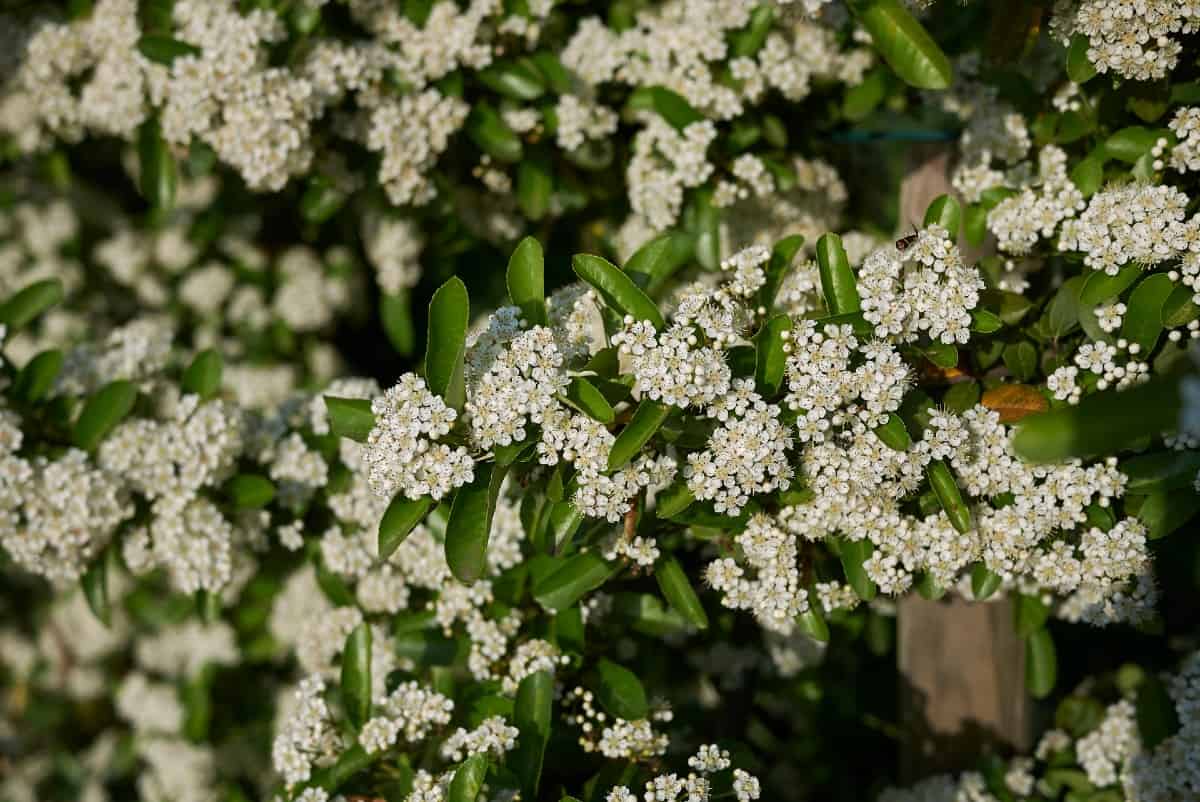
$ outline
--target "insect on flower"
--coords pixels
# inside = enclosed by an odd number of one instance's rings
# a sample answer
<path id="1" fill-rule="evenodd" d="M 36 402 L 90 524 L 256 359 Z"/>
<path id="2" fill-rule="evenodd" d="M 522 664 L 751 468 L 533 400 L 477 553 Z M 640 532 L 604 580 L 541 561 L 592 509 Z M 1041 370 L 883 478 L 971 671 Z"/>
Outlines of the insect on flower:
<path id="1" fill-rule="evenodd" d="M 912 233 L 901 238 L 896 241 L 895 244 L 897 251 L 903 252 L 913 245 L 919 237 L 919 232 L 914 225 Z"/>

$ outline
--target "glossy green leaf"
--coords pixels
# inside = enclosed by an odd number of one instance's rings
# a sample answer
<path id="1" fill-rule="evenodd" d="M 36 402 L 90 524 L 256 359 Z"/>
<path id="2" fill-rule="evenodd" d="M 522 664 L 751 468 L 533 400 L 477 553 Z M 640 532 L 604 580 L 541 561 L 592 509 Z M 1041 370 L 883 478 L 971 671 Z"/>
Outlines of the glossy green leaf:
<path id="1" fill-rule="evenodd" d="M 372 680 L 371 675 L 371 654 L 372 644 L 371 625 L 364 620 L 347 636 L 341 659 L 341 691 L 343 704 L 348 718 L 356 730 L 360 729 L 370 717 Z"/>
<path id="2" fill-rule="evenodd" d="M 1002 582 L 1002 578 L 982 563 L 976 563 L 972 568 L 970 577 L 973 597 L 978 601 L 982 601 L 991 597 L 999 588 Z"/>
<path id="3" fill-rule="evenodd" d="M 432 508 L 434 503 L 431 497 L 425 496 L 414 500 L 406 498 L 402 493 L 398 493 L 391 501 L 380 521 L 378 535 L 379 560 L 387 560 L 412 531 L 426 516 Z"/>
<path id="4" fill-rule="evenodd" d="M 515 700 L 513 722 L 519 732 L 518 743 L 510 762 L 521 784 L 523 798 L 537 799 L 545 751 L 551 728 L 554 693 L 553 675 L 546 671 L 537 671 L 525 676 L 519 684 Z"/>
<path id="5" fill-rule="evenodd" d="M 1030 342 L 1025 340 L 1015 343 L 1011 343 L 1004 348 L 1003 355 L 1003 360 L 1010 373 L 1020 381 L 1028 381 L 1037 375 L 1038 367 L 1038 353 L 1036 347 Z"/>
<path id="6" fill-rule="evenodd" d="M 652 106 L 656 112 L 662 116 L 667 123 L 678 130 L 682 130 L 692 123 L 703 120 L 704 116 L 697 111 L 688 101 L 676 92 L 665 87 L 657 86 L 649 89 Z"/>
<path id="7" fill-rule="evenodd" d="M 1120 334 L 1132 344 L 1136 343 L 1142 347 L 1140 357 L 1144 358 L 1152 351 L 1163 331 L 1162 319 L 1164 306 L 1175 287 L 1174 282 L 1164 273 L 1149 275 L 1135 287 L 1129 299 Z"/>
<path id="8" fill-rule="evenodd" d="M 488 770 L 487 752 L 470 756 L 457 767 L 449 786 L 448 795 L 448 802 L 476 802 Z"/>
<path id="9" fill-rule="evenodd" d="M 154 208 L 163 212 L 170 211 L 174 204 L 178 177 L 176 161 L 169 146 L 162 138 L 158 120 L 152 117 L 140 126 L 138 134 L 138 149 L 140 168 L 140 188 L 142 196 Z"/>
<path id="10" fill-rule="evenodd" d="M 136 387 L 131 381 L 119 380 L 108 384 L 88 399 L 73 428 L 72 437 L 73 444 L 85 451 L 93 451 L 111 430 L 132 411 L 138 392 Z"/>
<path id="11" fill-rule="evenodd" d="M 111 626 L 111 608 L 109 596 L 109 573 L 115 561 L 115 548 L 111 545 L 92 561 L 81 578 L 81 587 L 88 606 L 97 619 L 106 627 Z"/>
<path id="12" fill-rule="evenodd" d="M 1175 287 L 1164 303 L 1162 309 L 1162 325 L 1166 328 L 1175 328 L 1184 326 L 1200 317 L 1200 306 L 1194 302 L 1194 292 L 1192 288 L 1180 285 Z"/>
<path id="13" fill-rule="evenodd" d="M 656 305 L 636 284 L 631 277 L 603 258 L 588 254 L 577 254 L 572 261 L 574 272 L 584 281 L 596 289 L 607 305 L 621 314 L 631 316 L 636 320 L 649 321 L 657 330 L 664 328 L 664 320 Z"/>
<path id="14" fill-rule="evenodd" d="M 1043 628 L 1026 638 L 1026 687 L 1035 698 L 1040 699 L 1047 697 L 1053 690 L 1057 680 L 1057 663 L 1056 652 L 1053 640 L 1048 630 Z"/>
<path id="15" fill-rule="evenodd" d="M 941 342 L 934 342 L 922 349 L 923 354 L 936 366 L 945 369 L 955 368 L 958 364 L 959 356 L 958 348 L 954 345 Z"/>
<path id="16" fill-rule="evenodd" d="M 949 87 L 953 76 L 949 60 L 932 38 L 899 0 L 851 0 L 848 4 L 858 21 L 870 34 L 875 47 L 887 63 L 898 76 L 910 85 L 921 89 L 942 90 Z"/>
<path id="17" fill-rule="evenodd" d="M 1151 674 L 1144 677 L 1137 691 L 1136 704 L 1135 708 L 1138 731 L 1145 749 L 1153 750 L 1180 730 L 1180 723 L 1176 705 L 1163 681 L 1157 676 Z"/>
<path id="18" fill-rule="evenodd" d="M 676 558 L 672 556 L 662 560 L 655 568 L 655 578 L 664 597 L 671 606 L 699 629 L 706 629 L 708 625 L 708 618 L 703 606 L 684 570 Z"/>
<path id="19" fill-rule="evenodd" d="M 1191 486 L 1194 479 L 1200 469 L 1200 452 L 1191 450 L 1185 451 L 1168 450 L 1155 453 L 1136 456 L 1121 462 L 1119 468 L 1128 478 L 1125 493 L 1146 494 L 1159 490 L 1172 490 Z"/>
<path id="20" fill-rule="evenodd" d="M 409 291 L 405 289 L 395 293 L 380 293 L 379 317 L 388 340 L 399 355 L 407 357 L 413 354 L 416 342 L 416 335 L 413 321 Z"/>
<path id="21" fill-rule="evenodd" d="M 6 325 L 9 338 L 16 331 L 23 328 L 39 316 L 62 301 L 65 295 L 61 279 L 53 278 L 39 281 L 25 287 L 7 300 L 0 308 L 0 324 Z"/>
<path id="22" fill-rule="evenodd" d="M 764 3 L 759 5 L 751 12 L 750 20 L 745 27 L 732 33 L 730 37 L 730 48 L 732 56 L 736 58 L 752 56 L 757 53 L 765 42 L 775 18 L 774 9 L 770 4 Z"/>
<path id="23" fill-rule="evenodd" d="M 829 641 L 830 633 L 825 617 L 819 609 L 819 602 L 814 594 L 810 594 L 809 598 L 810 602 L 808 609 L 797 616 L 796 621 L 798 627 L 801 632 L 817 641 L 824 643 Z"/>
<path id="24" fill-rule="evenodd" d="M 1090 61 L 1087 54 L 1090 45 L 1087 35 L 1080 33 L 1076 33 L 1071 37 L 1068 49 L 1066 65 L 1068 76 L 1075 84 L 1084 84 L 1097 74 L 1096 68 Z"/>
<path id="25" fill-rule="evenodd" d="M 831 315 L 853 314 L 861 310 L 861 304 L 856 279 L 851 269 L 840 238 L 837 234 L 828 233 L 819 238 L 817 245 L 817 256 L 821 284 L 826 306 Z"/>
<path id="26" fill-rule="evenodd" d="M 963 235 L 967 243 L 975 247 L 981 247 L 988 234 L 987 223 L 987 217 L 990 210 L 986 206 L 979 204 L 969 204 L 964 212 L 963 223 Z"/>
<path id="27" fill-rule="evenodd" d="M 692 236 L 684 232 L 668 232 L 652 239 L 636 251 L 624 265 L 624 272 L 645 292 L 652 295 L 660 289 L 670 277 L 690 260 L 695 246 Z"/>
<path id="28" fill-rule="evenodd" d="M 1086 278 L 1079 296 L 1080 305 L 1095 306 L 1103 304 L 1115 298 L 1135 283 L 1144 273 L 1140 265 L 1128 264 L 1121 268 L 1116 275 L 1110 275 L 1103 271 L 1094 271 Z"/>
<path id="29" fill-rule="evenodd" d="M 226 483 L 224 488 L 225 494 L 234 508 L 240 510 L 263 508 L 274 499 L 276 492 L 275 486 L 269 478 L 260 474 L 240 473 L 229 479 Z"/>
<path id="30" fill-rule="evenodd" d="M 199 48 L 169 36 L 150 34 L 141 37 L 137 43 L 137 50 L 150 61 L 169 67 L 176 58 L 189 55 L 196 56 L 202 52 Z"/>
<path id="31" fill-rule="evenodd" d="M 941 585 L 935 577 L 928 572 L 923 572 L 915 584 L 915 588 L 920 596 L 927 600 L 936 601 L 944 597 L 947 591 L 945 587 Z"/>
<path id="32" fill-rule="evenodd" d="M 777 315 L 765 323 L 756 337 L 756 355 L 755 378 L 758 391 L 766 398 L 772 398 L 780 391 L 785 373 L 788 355 L 785 349 L 789 341 L 792 323 L 787 315 Z"/>
<path id="33" fill-rule="evenodd" d="M 571 405 L 598 421 L 607 424 L 612 423 L 615 418 L 615 413 L 612 407 L 601 392 L 587 379 L 580 377 L 576 377 L 571 380 L 566 392 L 566 396 Z"/>
<path id="34" fill-rule="evenodd" d="M 617 437 L 611 449 L 607 466 L 608 471 L 614 471 L 622 467 L 640 453 L 645 445 L 659 429 L 671 413 L 672 406 L 647 399 L 640 403 L 629 422 Z"/>
<path id="35" fill-rule="evenodd" d="M 1032 307 L 1031 301 L 1018 294 L 1001 290 L 985 290 L 981 295 L 981 305 L 998 316 L 1005 325 L 1013 326 L 1020 322 Z"/>
<path id="36" fill-rule="evenodd" d="M 985 309 L 977 308 L 971 311 L 971 332 L 979 334 L 988 334 L 993 333 L 1003 327 L 1003 323 L 999 316 Z"/>
<path id="37" fill-rule="evenodd" d="M 455 493 L 446 527 L 445 552 L 447 563 L 452 573 L 460 582 L 470 585 L 485 575 L 487 548 L 496 501 L 506 469 L 486 462 L 476 464 L 474 481 L 459 488 Z"/>
<path id="38" fill-rule="evenodd" d="M 455 275 L 445 282 L 434 294 L 430 302 L 425 361 L 425 378 L 430 391 L 442 397 L 450 407 L 461 409 L 465 399 L 463 368 L 466 346 L 466 334 L 469 323 L 470 303 L 466 285 Z"/>
<path id="39" fill-rule="evenodd" d="M 502 95 L 520 101 L 531 101 L 541 96 L 546 91 L 546 84 L 540 72 L 532 61 L 525 59 L 515 60 L 497 61 L 477 73 L 479 79 L 484 85 Z"/>
<path id="40" fill-rule="evenodd" d="M 864 120 L 876 109 L 887 94 L 888 86 L 888 70 L 882 66 L 876 66 L 866 74 L 861 82 L 846 89 L 842 104 L 843 117 L 852 122 L 858 122 Z"/>
<path id="41" fill-rule="evenodd" d="M 952 196 L 944 194 L 933 200 L 925 212 L 924 222 L 925 226 L 939 225 L 947 230 L 951 240 L 956 240 L 962 223 L 962 210 L 957 200 Z"/>
<path id="42" fill-rule="evenodd" d="M 18 373 L 14 380 L 11 392 L 13 397 L 25 403 L 36 403 L 46 398 L 52 389 L 64 363 L 64 356 L 62 350 L 52 349 L 41 352 L 31 359 Z"/>
<path id="43" fill-rule="evenodd" d="M 364 443 L 375 424 L 375 417 L 369 399 L 355 399 L 324 396 L 328 416 L 330 432 L 337 437 L 344 437 Z"/>
<path id="44" fill-rule="evenodd" d="M 566 559 L 561 566 L 534 584 L 533 595 L 536 601 L 545 608 L 552 611 L 561 611 L 571 606 L 589 592 L 598 588 L 614 574 L 618 567 L 609 563 L 593 552 L 581 552 Z"/>
<path id="45" fill-rule="evenodd" d="M 848 583 L 859 597 L 865 601 L 873 600 L 877 594 L 877 584 L 869 577 L 863 564 L 870 558 L 874 551 L 874 546 L 870 540 L 865 537 L 857 541 L 845 540 L 840 541 L 840 559 Z"/>
<path id="46" fill-rule="evenodd" d="M 466 135 L 484 152 L 501 163 L 515 163 L 521 161 L 524 154 L 522 141 L 493 106 L 485 102 L 478 102 L 472 108 L 465 125 Z"/>
<path id="47" fill-rule="evenodd" d="M 214 349 L 209 348 L 201 352 L 194 358 L 185 371 L 182 377 L 181 386 L 184 392 L 196 394 L 203 399 L 208 399 L 216 395 L 220 391 L 223 365 L 221 355 Z"/>
<path id="48" fill-rule="evenodd" d="M 553 538 L 553 545 L 556 552 L 562 551 L 575 535 L 583 521 L 583 516 L 570 501 L 561 500 L 554 503 L 551 507 L 549 513 L 549 525 Z"/>
<path id="49" fill-rule="evenodd" d="M 980 384 L 975 381 L 962 381 L 950 386 L 943 397 L 943 405 L 949 410 L 961 414 L 971 409 L 979 402 L 981 395 Z"/>
<path id="50" fill-rule="evenodd" d="M 779 288 L 791 270 L 796 256 L 800 251 L 805 241 L 802 235 L 793 235 L 777 242 L 773 248 L 766 270 L 766 280 L 759 292 L 760 305 L 769 310 L 773 307 Z"/>
<path id="51" fill-rule="evenodd" d="M 706 190 L 696 194 L 695 211 L 693 222 L 694 238 L 694 252 L 696 260 L 706 270 L 718 270 L 721 259 L 720 210 L 712 201 L 712 194 Z"/>
<path id="52" fill-rule="evenodd" d="M 1148 540 L 1155 540 L 1167 536 L 1189 522 L 1200 510 L 1200 496 L 1189 487 L 1171 490 L 1161 489 L 1149 494 L 1137 514 L 1147 528 L 1146 536 Z"/>
<path id="53" fill-rule="evenodd" d="M 1070 170 L 1069 177 L 1085 199 L 1092 197 L 1102 186 L 1104 182 L 1104 159 L 1098 156 L 1089 156 L 1076 163 Z"/>
<path id="54" fill-rule="evenodd" d="M 902 418 L 897 413 L 890 413 L 887 422 L 877 427 L 874 431 L 881 441 L 890 448 L 899 451 L 907 451 L 912 443 L 912 439 Z"/>
<path id="55" fill-rule="evenodd" d="M 1161 129 L 1153 129 L 1142 126 L 1130 126 L 1112 133 L 1105 142 L 1104 151 L 1108 156 L 1130 164 L 1136 163 L 1141 157 L 1152 149 L 1157 141 L 1165 132 Z"/>
<path id="56" fill-rule="evenodd" d="M 956 530 L 963 533 L 970 531 L 972 524 L 970 511 L 963 499 L 955 479 L 948 465 L 943 460 L 934 460 L 927 465 L 926 472 L 930 485 L 949 520 Z"/>
<path id="57" fill-rule="evenodd" d="M 553 92 L 560 94 L 568 93 L 573 88 L 573 80 L 571 75 L 562 64 L 556 54 L 550 51 L 540 51 L 531 55 L 530 59 L 537 68 Z"/>
<path id="58" fill-rule="evenodd" d="M 686 481 L 682 479 L 678 479 L 656 495 L 656 511 L 658 516 L 662 518 L 671 518 L 681 513 L 694 502 L 695 498 Z"/>
<path id="59" fill-rule="evenodd" d="M 300 208 L 301 214 L 305 220 L 311 223 L 318 224 L 325 222 L 335 215 L 346 203 L 347 195 L 325 176 L 316 175 L 309 179 L 300 200 Z"/>
<path id="60" fill-rule="evenodd" d="M 1018 637 L 1025 638 L 1033 634 L 1043 627 L 1049 616 L 1050 607 L 1037 596 L 1018 593 L 1013 604 L 1014 616 L 1014 627 Z"/>
<path id="61" fill-rule="evenodd" d="M 645 691 L 638 677 L 630 670 L 605 658 L 601 658 L 596 665 L 597 685 L 595 689 L 597 698 L 602 707 L 613 716 L 632 721 L 646 718 L 649 712 L 649 707 Z"/>
<path id="62" fill-rule="evenodd" d="M 552 167 L 544 153 L 539 152 L 522 160 L 517 169 L 516 199 L 522 213 L 528 220 L 541 221 L 549 212 L 554 186 Z"/>
<path id="63" fill-rule="evenodd" d="M 512 253 L 508 264 L 506 276 L 508 292 L 512 303 L 520 308 L 524 317 L 532 325 L 544 325 L 546 321 L 544 298 L 545 293 L 544 280 L 544 260 L 542 248 L 538 240 L 532 237 L 524 237 Z"/>

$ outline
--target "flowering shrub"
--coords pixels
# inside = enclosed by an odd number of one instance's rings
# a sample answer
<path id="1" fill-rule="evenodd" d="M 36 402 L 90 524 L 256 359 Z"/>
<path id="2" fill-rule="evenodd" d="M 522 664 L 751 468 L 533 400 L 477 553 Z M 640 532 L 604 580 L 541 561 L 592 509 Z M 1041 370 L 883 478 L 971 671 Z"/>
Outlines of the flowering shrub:
<path id="1" fill-rule="evenodd" d="M 5 8 L 0 86 L 0 647 L 0 802 L 69 799 L 360 801 L 841 799 L 1183 801 L 1200 795 L 1197 691 L 1195 542 L 1179 532 L 1200 509 L 1200 419 L 1186 343 L 1200 337 L 1200 96 L 1195 1 L 938 3 L 891 0 L 503 0 L 76 0 Z M 844 738 L 881 753 L 896 733 L 892 618 L 907 595 L 1011 603 L 1033 697 L 1076 683 L 1033 752 L 899 790 L 888 759 L 866 772 Z M 878 197 L 895 192 L 898 141 L 943 141 L 944 189 L 915 221 Z M 1130 663 L 1110 678 L 1086 654 Z"/>

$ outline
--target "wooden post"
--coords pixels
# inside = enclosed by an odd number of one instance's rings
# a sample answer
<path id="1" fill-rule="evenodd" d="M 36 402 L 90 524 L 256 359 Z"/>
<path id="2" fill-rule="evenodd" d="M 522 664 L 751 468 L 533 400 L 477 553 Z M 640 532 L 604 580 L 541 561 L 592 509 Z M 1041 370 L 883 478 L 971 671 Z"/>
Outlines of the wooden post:
<path id="1" fill-rule="evenodd" d="M 931 603 L 911 592 L 898 606 L 898 658 L 901 686 L 900 717 L 904 738 L 901 745 L 901 771 L 904 782 L 912 782 L 934 773 L 970 769 L 981 753 L 1029 749 L 1031 708 L 1024 684 L 1024 644 L 1014 633 L 1011 601 L 971 602 L 956 598 Z M 928 204 L 941 194 L 954 193 L 947 178 L 952 154 L 947 147 L 922 145 L 910 150 L 910 169 L 901 187 L 899 230 L 905 233 L 912 224 L 920 225 Z M 977 260 L 982 253 L 963 251 L 967 262 Z"/>

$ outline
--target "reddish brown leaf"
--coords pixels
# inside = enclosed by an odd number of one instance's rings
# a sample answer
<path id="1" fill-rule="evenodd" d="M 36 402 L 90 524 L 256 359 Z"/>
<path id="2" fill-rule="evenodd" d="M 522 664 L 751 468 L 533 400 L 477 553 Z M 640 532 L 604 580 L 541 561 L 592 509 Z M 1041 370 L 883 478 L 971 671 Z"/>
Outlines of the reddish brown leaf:
<path id="1" fill-rule="evenodd" d="M 982 405 L 999 413 L 1001 423 L 1013 423 L 1029 415 L 1048 410 L 1048 403 L 1044 395 L 1033 387 L 1021 384 L 1004 384 L 984 392 L 981 399 Z"/>

